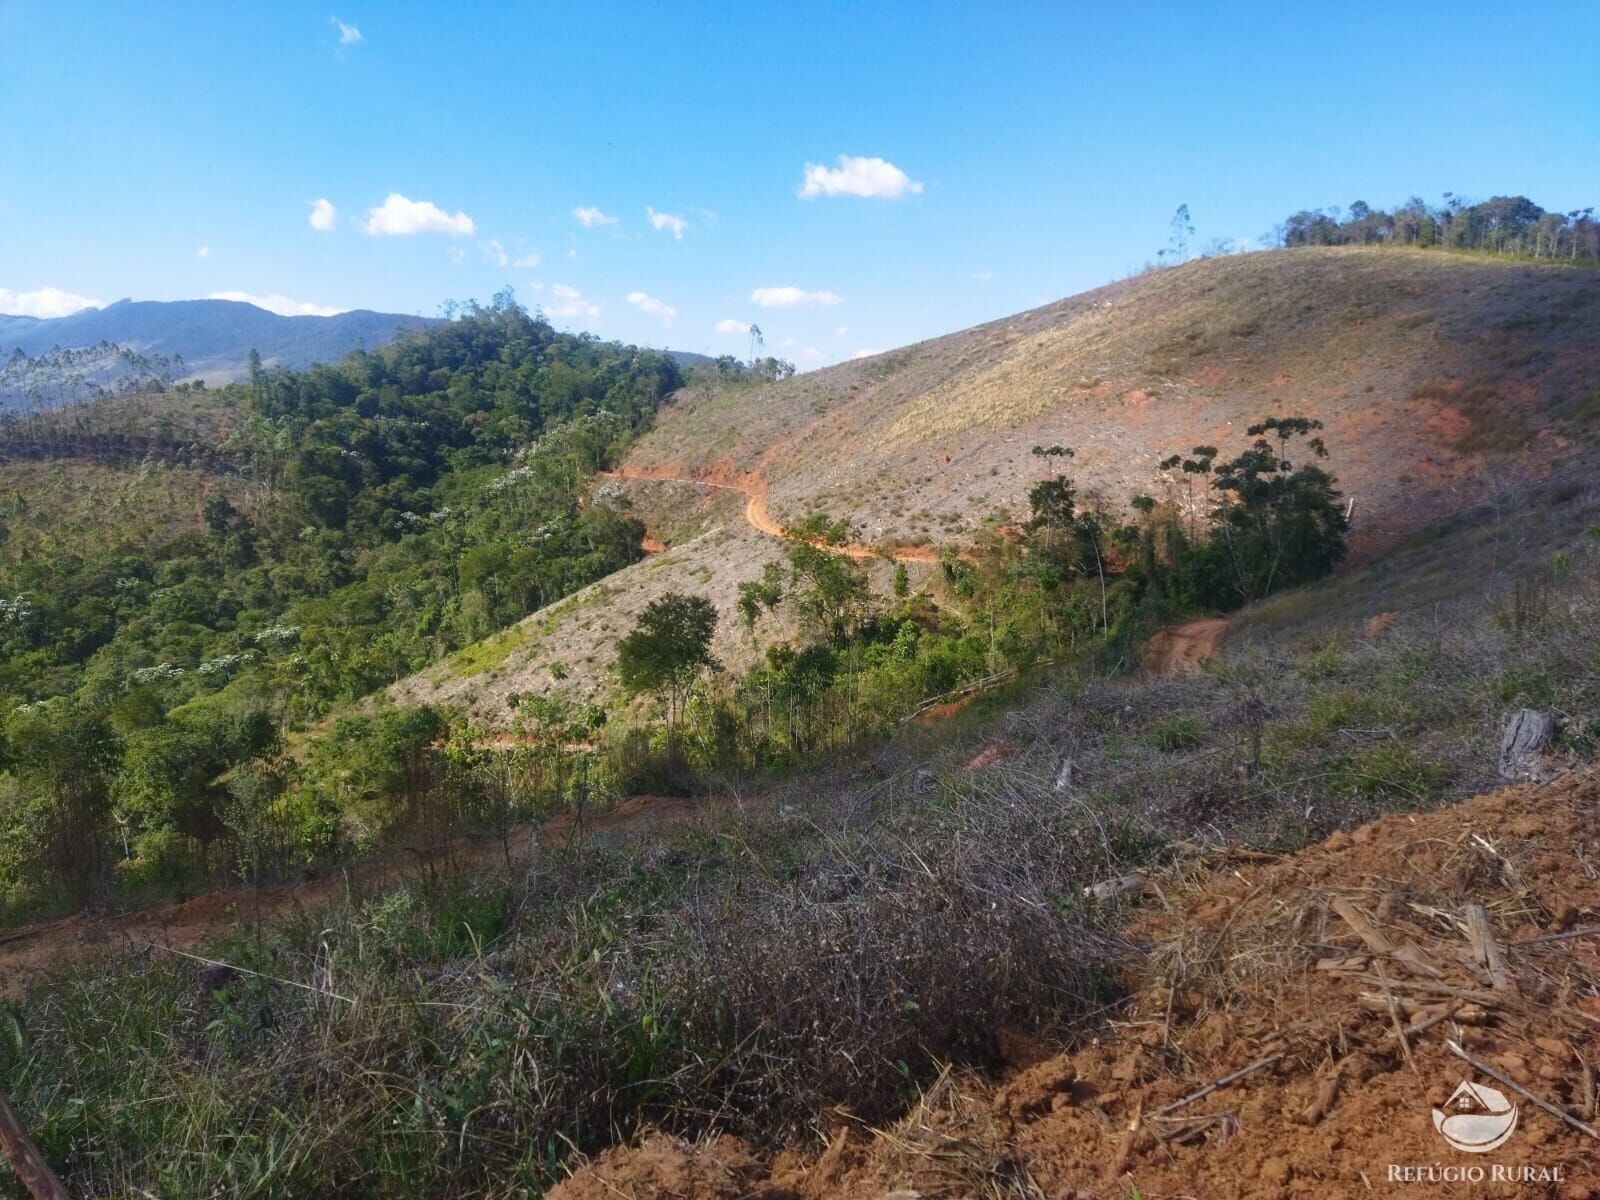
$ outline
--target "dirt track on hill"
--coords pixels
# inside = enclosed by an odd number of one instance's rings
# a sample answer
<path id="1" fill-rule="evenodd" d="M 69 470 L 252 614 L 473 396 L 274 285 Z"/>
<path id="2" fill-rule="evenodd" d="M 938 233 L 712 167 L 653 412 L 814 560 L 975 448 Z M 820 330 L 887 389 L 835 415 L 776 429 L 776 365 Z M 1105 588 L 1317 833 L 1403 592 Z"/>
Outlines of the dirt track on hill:
<path id="1" fill-rule="evenodd" d="M 1203 618 L 1160 631 L 1151 638 L 1142 661 L 1145 670 L 1155 675 L 1168 676 L 1197 673 L 1206 660 L 1216 657 L 1228 622 L 1223 618 Z"/>
<path id="2" fill-rule="evenodd" d="M 320 878 L 253 889 L 241 886 L 207 893 L 175 905 L 115 914 L 89 912 L 0 932 L 0 998 L 14 998 L 32 981 L 53 970 L 123 948 L 160 948 L 188 953 L 234 930 L 284 918 L 300 911 L 329 903 L 346 889 L 377 889 L 398 884 L 428 868 L 447 873 L 503 860 L 505 849 L 496 837 L 458 838 L 430 850 L 403 849 L 347 866 Z M 514 829 L 508 839 L 514 863 L 536 855 L 538 846 L 570 837 L 672 824 L 700 810 L 704 805 L 678 797 L 634 796 L 609 810 L 587 813 L 580 825 L 573 811 L 563 810 L 536 828 L 528 824 Z"/>
<path id="3" fill-rule="evenodd" d="M 684 484 L 735 492 L 745 496 L 744 519 L 751 527 L 764 534 L 781 539 L 787 536 L 788 531 L 772 514 L 767 502 L 765 484 L 753 477 L 741 484 L 730 484 L 695 478 L 675 476 L 624 467 L 599 473 L 603 478 Z M 886 557 L 896 562 L 936 562 L 939 554 L 931 547 L 892 546 L 883 548 L 857 543 L 831 544 L 817 543 L 818 548 L 839 556 L 862 560 Z M 650 538 L 657 546 L 662 544 L 655 539 Z"/>

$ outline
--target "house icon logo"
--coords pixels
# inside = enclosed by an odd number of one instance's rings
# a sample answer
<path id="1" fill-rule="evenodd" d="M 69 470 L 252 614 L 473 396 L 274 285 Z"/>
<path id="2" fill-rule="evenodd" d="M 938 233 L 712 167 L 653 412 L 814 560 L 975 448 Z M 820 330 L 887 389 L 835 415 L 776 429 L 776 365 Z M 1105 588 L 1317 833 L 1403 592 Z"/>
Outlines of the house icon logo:
<path id="1" fill-rule="evenodd" d="M 1485 1153 L 1500 1147 L 1512 1136 L 1518 1121 L 1518 1108 L 1501 1092 L 1491 1087 L 1463 1080 L 1442 1109 L 1432 1109 L 1434 1127 L 1455 1150 L 1470 1153 Z"/>

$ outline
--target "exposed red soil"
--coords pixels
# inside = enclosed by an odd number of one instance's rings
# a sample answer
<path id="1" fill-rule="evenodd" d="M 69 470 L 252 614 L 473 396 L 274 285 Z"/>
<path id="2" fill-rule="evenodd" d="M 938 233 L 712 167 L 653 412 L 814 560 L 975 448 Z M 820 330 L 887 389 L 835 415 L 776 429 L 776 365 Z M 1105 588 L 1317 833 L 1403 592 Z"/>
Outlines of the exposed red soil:
<path id="1" fill-rule="evenodd" d="M 766 485 L 754 474 L 737 475 L 739 482 L 718 481 L 715 470 L 706 477 L 688 477 L 671 474 L 669 469 L 624 467 L 614 470 L 600 473 L 603 477 L 679 483 L 740 492 L 747 498 L 743 519 L 755 530 L 776 538 L 785 538 L 789 532 L 771 513 L 766 497 Z M 817 547 L 838 556 L 864 560 L 886 557 L 895 562 L 938 562 L 938 551 L 928 546 L 876 546 L 854 543 L 830 544 L 818 542 Z M 646 538 L 644 548 L 650 551 L 652 539 Z M 665 546 L 657 542 L 656 546 L 664 550 Z"/>
<path id="2" fill-rule="evenodd" d="M 1428 814 L 1391 815 L 1288 857 L 1221 852 L 1152 878 L 1131 933 L 1144 950 L 1128 967 L 1132 1001 L 1093 1043 L 1055 1056 L 1027 1038 L 1000 1030 L 999 1049 L 1012 1066 L 1001 1079 L 949 1074 L 894 1128 L 874 1131 L 838 1119 L 828 1148 L 814 1157 L 792 1151 L 762 1163 L 750 1147 L 726 1137 L 698 1146 L 652 1137 L 638 1151 L 612 1150 L 554 1191 L 555 1200 L 758 1196 L 777 1199 L 1006 1196 L 1059 1198 L 1470 1196 L 1600 1197 L 1600 1142 L 1535 1105 L 1530 1094 L 1593 1126 L 1600 1043 L 1600 872 L 1593 862 L 1600 809 L 1600 772 L 1486 796 Z M 1503 1146 L 1485 1153 L 1458 1152 L 1435 1129 L 1462 1081 L 1496 1089 L 1518 1107 L 1517 1123 Z M 1448 1039 L 1505 1079 L 1498 1080 L 1452 1053 Z M 1489 941 L 1473 937 L 1472 905 L 1480 905 Z M 1259 1069 L 1200 1096 L 1194 1094 L 1263 1061 Z M 1480 1168 L 1483 1183 L 1441 1174 Z M 1438 1171 L 1411 1183 L 1393 1171 Z"/>
<path id="3" fill-rule="evenodd" d="M 1204 618 L 1159 631 L 1149 641 L 1142 662 L 1144 669 L 1152 674 L 1167 676 L 1197 673 L 1206 660 L 1216 657 L 1227 623 L 1224 618 Z"/>
<path id="4" fill-rule="evenodd" d="M 425 868 L 454 871 L 501 860 L 506 850 L 497 838 L 458 838 L 426 850 L 406 849 L 357 863 L 321 878 L 260 888 L 237 887 L 208 893 L 172 906 L 121 913 L 85 912 L 0 933 L 0 996 L 13 997 L 32 980 L 53 969 L 121 947 L 151 945 L 186 952 L 233 931 L 325 904 L 349 887 L 378 888 L 400 882 Z M 685 818 L 707 803 L 677 797 L 643 795 L 630 798 L 609 809 L 578 813 L 566 808 L 536 827 L 524 824 L 512 830 L 508 839 L 514 861 L 535 853 L 537 844 L 593 832 L 669 824 Z"/>

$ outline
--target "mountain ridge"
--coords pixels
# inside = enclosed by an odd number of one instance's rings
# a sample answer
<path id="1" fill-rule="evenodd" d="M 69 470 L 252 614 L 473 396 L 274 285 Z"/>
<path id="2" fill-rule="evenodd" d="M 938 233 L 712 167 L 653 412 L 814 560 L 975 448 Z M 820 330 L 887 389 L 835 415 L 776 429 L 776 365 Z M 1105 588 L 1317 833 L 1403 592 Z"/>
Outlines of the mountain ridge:
<path id="1" fill-rule="evenodd" d="M 19 350 L 33 356 L 57 347 L 79 347 L 111 342 L 144 354 L 183 358 L 184 377 L 218 383 L 240 378 L 248 371 L 249 352 L 256 349 L 265 364 L 300 369 L 317 362 L 333 362 L 359 346 L 374 347 L 390 341 L 400 330 L 428 328 L 439 319 L 361 309 L 325 316 L 308 315 L 284 316 L 243 301 L 212 299 L 145 301 L 125 299 L 102 308 L 87 308 L 63 317 L 47 319 L 0 315 L 0 356 Z"/>

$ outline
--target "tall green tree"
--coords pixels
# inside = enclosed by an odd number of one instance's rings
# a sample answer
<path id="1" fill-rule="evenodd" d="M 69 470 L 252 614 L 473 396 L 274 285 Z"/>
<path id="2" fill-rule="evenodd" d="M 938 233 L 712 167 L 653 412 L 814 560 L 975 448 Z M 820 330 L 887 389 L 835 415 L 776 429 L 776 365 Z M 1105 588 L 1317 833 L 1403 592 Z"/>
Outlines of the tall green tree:
<path id="1" fill-rule="evenodd" d="M 669 593 L 647 604 L 634 629 L 619 643 L 618 670 L 622 684 L 630 693 L 658 695 L 666 707 L 670 742 L 675 746 L 679 721 L 686 698 L 704 670 L 715 662 L 710 649 L 719 616 L 714 606 L 706 597 Z"/>

